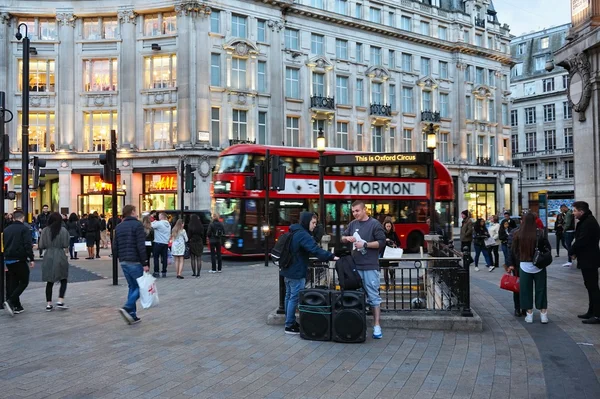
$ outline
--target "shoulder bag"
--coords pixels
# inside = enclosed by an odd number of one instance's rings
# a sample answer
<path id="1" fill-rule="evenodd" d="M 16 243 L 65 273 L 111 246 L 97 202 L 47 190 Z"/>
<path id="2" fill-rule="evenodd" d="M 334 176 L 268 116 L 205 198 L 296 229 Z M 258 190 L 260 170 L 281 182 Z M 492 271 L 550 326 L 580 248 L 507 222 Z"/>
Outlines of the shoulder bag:
<path id="1" fill-rule="evenodd" d="M 535 266 L 541 269 L 545 268 L 551 264 L 553 260 L 551 250 L 544 245 L 543 234 L 542 232 L 542 239 L 538 233 L 536 241 L 536 246 L 532 262 Z M 542 241 L 542 245 L 540 245 L 540 241 Z"/>

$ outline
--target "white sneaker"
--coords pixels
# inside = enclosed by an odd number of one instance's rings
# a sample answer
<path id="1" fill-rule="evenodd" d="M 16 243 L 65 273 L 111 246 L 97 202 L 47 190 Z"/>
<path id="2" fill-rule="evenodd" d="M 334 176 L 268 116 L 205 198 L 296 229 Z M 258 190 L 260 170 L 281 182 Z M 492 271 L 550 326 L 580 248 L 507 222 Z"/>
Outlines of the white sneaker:
<path id="1" fill-rule="evenodd" d="M 533 323 L 533 312 L 531 313 L 527 313 L 526 317 L 525 318 L 525 322 L 528 323 Z"/>
<path id="2" fill-rule="evenodd" d="M 495 268 L 495 266 L 489 266 L 489 272 L 492 272 Z"/>
<path id="3" fill-rule="evenodd" d="M 543 324 L 547 324 L 549 320 L 548 317 L 547 312 L 545 313 L 541 313 L 541 323 Z"/>
<path id="4" fill-rule="evenodd" d="M 209 269 L 208 273 L 218 273 L 216 271 L 210 270 Z"/>
<path id="5" fill-rule="evenodd" d="M 561 266 L 565 267 L 570 267 L 572 266 L 572 262 L 567 262 Z"/>
<path id="6" fill-rule="evenodd" d="M 477 266 L 473 269 L 477 272 L 479 271 L 479 268 Z"/>
<path id="7" fill-rule="evenodd" d="M 375 325 L 373 329 L 373 338 L 376 339 L 381 339 L 382 337 L 382 330 L 380 326 L 379 325 Z"/>

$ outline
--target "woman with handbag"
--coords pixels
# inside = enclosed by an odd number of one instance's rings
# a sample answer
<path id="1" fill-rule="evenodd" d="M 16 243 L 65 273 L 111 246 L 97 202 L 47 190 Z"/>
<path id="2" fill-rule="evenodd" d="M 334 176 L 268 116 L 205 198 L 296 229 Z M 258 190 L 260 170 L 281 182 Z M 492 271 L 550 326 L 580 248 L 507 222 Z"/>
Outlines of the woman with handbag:
<path id="1" fill-rule="evenodd" d="M 474 260 L 475 266 L 474 270 L 479 272 L 478 264 L 480 255 L 482 252 L 487 266 L 490 271 L 493 270 L 492 262 L 490 254 L 488 249 L 486 245 L 486 239 L 490 238 L 490 234 L 487 229 L 484 218 L 478 218 L 474 226 L 473 235 L 473 241 L 476 255 Z"/>
<path id="2" fill-rule="evenodd" d="M 151 219 L 149 215 L 145 215 L 142 220 L 142 224 L 144 228 L 145 238 L 145 246 L 148 263 L 148 266 L 150 263 L 150 259 L 152 259 L 152 250 L 154 239 L 154 230 L 151 224 Z M 158 277 L 158 273 L 155 273 L 154 278 Z"/>
<path id="3" fill-rule="evenodd" d="M 46 298 L 47 302 L 46 311 L 53 311 L 52 298 L 52 292 L 54 283 L 60 281 L 60 288 L 58 301 L 56 307 L 63 310 L 68 309 L 64 302 L 65 293 L 66 293 L 69 268 L 68 260 L 65 251 L 69 246 L 69 232 L 62 225 L 62 217 L 59 213 L 55 212 L 50 214 L 47 226 L 42 230 L 39 243 L 39 249 L 46 250 L 42 265 L 42 280 L 47 282 L 46 289 Z"/>
<path id="4" fill-rule="evenodd" d="M 550 244 L 543 231 L 537 228 L 535 215 L 532 213 L 528 213 L 523 217 L 523 222 L 517 231 L 515 231 L 512 243 L 511 254 L 513 258 L 512 267 L 518 267 L 520 279 L 520 307 L 527 310 L 525 320 L 528 324 L 533 322 L 533 315 L 534 287 L 535 289 L 535 302 L 536 308 L 540 310 L 542 324 L 548 323 L 547 308 L 547 273 L 545 267 L 552 261 L 551 248 Z M 548 262 L 548 254 L 550 262 Z"/>
<path id="5" fill-rule="evenodd" d="M 500 247 L 499 233 L 500 225 L 498 216 L 494 215 L 492 218 L 491 223 L 488 229 L 490 237 L 494 241 L 493 245 L 487 245 L 488 249 L 493 256 L 494 264 L 489 269 L 490 272 L 499 267 L 499 245 Z"/>
<path id="6" fill-rule="evenodd" d="M 397 248 L 401 246 L 400 240 L 394 230 L 394 227 L 392 221 L 386 218 L 383 224 L 384 229 L 386 238 L 386 247 Z M 384 270 L 385 290 L 389 292 L 389 282 L 391 277 L 393 283 L 395 283 L 395 270 L 390 269 L 390 262 L 383 262 Z M 385 246 L 384 251 L 385 253 Z"/>
<path id="7" fill-rule="evenodd" d="M 186 243 L 188 240 L 187 234 L 184 228 L 183 219 L 178 219 L 173 228 L 171 234 L 172 245 L 171 248 L 171 252 L 174 258 L 175 267 L 177 279 L 183 279 L 182 273 L 184 264 L 184 258 Z"/>

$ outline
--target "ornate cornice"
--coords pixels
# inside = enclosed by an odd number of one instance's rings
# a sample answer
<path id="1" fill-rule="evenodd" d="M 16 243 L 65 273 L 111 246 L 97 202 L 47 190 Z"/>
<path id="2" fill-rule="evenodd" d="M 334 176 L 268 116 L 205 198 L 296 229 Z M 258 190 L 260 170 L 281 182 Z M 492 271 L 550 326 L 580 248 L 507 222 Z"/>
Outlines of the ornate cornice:
<path id="1" fill-rule="evenodd" d="M 569 84 L 567 88 L 567 96 L 570 104 L 573 110 L 579 113 L 579 121 L 582 122 L 586 121 L 585 112 L 589 104 L 592 95 L 591 66 L 588 58 L 585 53 L 579 53 L 558 63 L 557 65 L 562 67 L 569 71 Z M 581 82 L 581 97 L 577 103 L 574 102 L 572 98 L 571 88 L 574 82 L 575 75 L 577 75 Z"/>
<path id="2" fill-rule="evenodd" d="M 382 66 L 371 66 L 365 71 L 365 75 L 369 76 L 372 79 L 379 79 L 384 81 L 388 79 L 390 77 L 390 73 L 388 69 Z"/>
<path id="3" fill-rule="evenodd" d="M 175 11 L 178 16 L 206 16 L 211 14 L 211 8 L 206 4 L 202 2 L 195 0 L 184 0 L 179 3 L 175 5 Z"/>
<path id="4" fill-rule="evenodd" d="M 136 20 L 137 14 L 132 10 L 134 9 L 120 9 L 118 12 L 118 17 L 119 23 L 123 24 L 128 23 L 136 24 Z"/>
<path id="5" fill-rule="evenodd" d="M 1 12 L 0 15 L 0 23 L 4 25 L 5 24 L 8 26 L 10 26 L 11 16 L 8 12 Z"/>
<path id="6" fill-rule="evenodd" d="M 310 68 L 316 69 L 331 70 L 335 67 L 333 65 L 326 57 L 318 55 L 309 59 L 306 63 L 306 65 Z"/>
<path id="7" fill-rule="evenodd" d="M 61 12 L 56 14 L 56 19 L 58 24 L 62 26 L 69 26 L 74 28 L 75 27 L 75 23 L 76 17 L 72 12 Z"/>
<path id="8" fill-rule="evenodd" d="M 223 45 L 224 50 L 226 50 L 228 54 L 232 54 L 239 57 L 252 57 L 254 58 L 260 54 L 259 49 L 253 43 L 248 40 L 236 38 Z"/>

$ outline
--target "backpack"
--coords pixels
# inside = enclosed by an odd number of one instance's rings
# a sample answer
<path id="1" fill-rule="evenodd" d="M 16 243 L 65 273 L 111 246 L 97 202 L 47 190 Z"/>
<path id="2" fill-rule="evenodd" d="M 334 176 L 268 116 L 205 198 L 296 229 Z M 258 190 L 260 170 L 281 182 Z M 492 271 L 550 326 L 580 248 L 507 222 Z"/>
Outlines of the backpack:
<path id="1" fill-rule="evenodd" d="M 275 245 L 271 251 L 271 258 L 273 263 L 277 266 L 282 269 L 288 268 L 292 262 L 292 256 L 291 247 L 293 236 L 295 232 L 288 232 L 279 237 Z"/>
<path id="2" fill-rule="evenodd" d="M 215 226 L 214 227 L 214 236 L 218 238 L 220 238 L 224 236 L 224 231 L 223 227 L 219 224 Z"/>
<path id="3" fill-rule="evenodd" d="M 341 290 L 357 290 L 363 287 L 363 282 L 361 277 L 356 268 L 354 260 L 351 255 L 341 257 L 336 263 L 335 266 L 338 277 Z"/>

